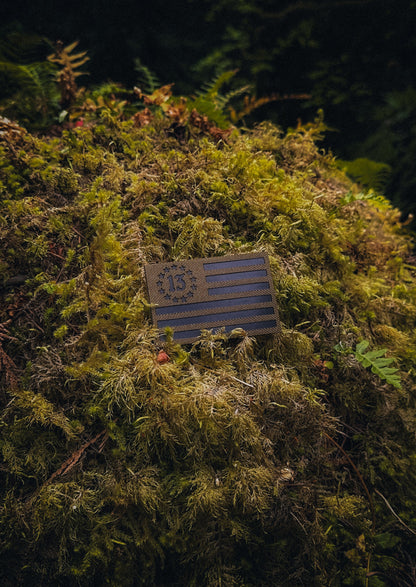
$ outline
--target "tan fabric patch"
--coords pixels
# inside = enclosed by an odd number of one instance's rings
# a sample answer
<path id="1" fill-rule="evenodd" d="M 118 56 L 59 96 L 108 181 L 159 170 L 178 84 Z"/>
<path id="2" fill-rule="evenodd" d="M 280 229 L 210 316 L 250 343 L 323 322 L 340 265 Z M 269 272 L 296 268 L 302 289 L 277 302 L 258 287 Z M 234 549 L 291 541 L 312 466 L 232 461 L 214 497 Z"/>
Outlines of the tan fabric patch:
<path id="1" fill-rule="evenodd" d="M 165 327 L 172 328 L 175 341 L 186 343 L 196 340 L 202 329 L 211 329 L 215 331 L 224 328 L 227 333 L 240 327 L 250 335 L 276 333 L 280 332 L 280 326 L 277 307 L 267 254 L 262 252 L 249 254 L 179 261 L 146 265 L 145 269 L 150 302 L 155 305 L 152 309 L 153 322 L 160 329 L 162 338 Z"/>

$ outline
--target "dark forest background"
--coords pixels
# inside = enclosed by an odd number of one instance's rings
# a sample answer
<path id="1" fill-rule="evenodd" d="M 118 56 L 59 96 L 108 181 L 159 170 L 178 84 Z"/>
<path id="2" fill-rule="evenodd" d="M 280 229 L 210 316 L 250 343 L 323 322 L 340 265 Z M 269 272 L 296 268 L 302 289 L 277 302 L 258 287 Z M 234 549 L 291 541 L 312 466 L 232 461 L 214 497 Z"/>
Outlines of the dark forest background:
<path id="1" fill-rule="evenodd" d="M 79 49 L 89 52 L 88 75 L 82 78 L 82 85 L 92 86 L 114 81 L 129 89 L 139 82 L 141 67 L 147 68 L 161 84 L 174 83 L 175 95 L 190 95 L 225 71 L 238 70 L 229 83 L 231 89 L 249 85 L 248 93 L 253 96 L 277 98 L 252 112 L 243 123 L 248 124 L 268 118 L 285 129 L 313 119 L 322 108 L 327 128 L 324 145 L 344 161 L 348 172 L 366 188 L 380 189 L 407 214 L 416 212 L 416 0 L 318 0 L 314 1 L 260 0 L 182 0 L 178 1 L 90 0 L 83 2 L 60 3 L 50 0 L 34 2 L 16 0 L 0 3 L 0 115 L 9 113 L 4 107 L 19 89 L 6 65 L 39 62 L 51 52 L 51 47 L 58 39 L 67 44 L 79 39 Z M 26 42 L 36 37 L 43 39 L 37 43 Z"/>

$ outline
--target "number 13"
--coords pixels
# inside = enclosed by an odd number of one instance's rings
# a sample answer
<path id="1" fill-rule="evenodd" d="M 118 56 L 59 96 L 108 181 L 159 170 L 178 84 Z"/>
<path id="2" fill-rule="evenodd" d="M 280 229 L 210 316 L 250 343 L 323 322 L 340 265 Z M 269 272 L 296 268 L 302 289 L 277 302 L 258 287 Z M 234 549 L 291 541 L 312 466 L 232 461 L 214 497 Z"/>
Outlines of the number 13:
<path id="1" fill-rule="evenodd" d="M 185 273 L 181 274 L 175 274 L 174 276 L 170 275 L 168 276 L 169 284 L 169 290 L 170 292 L 181 291 L 185 289 L 186 288 L 186 284 L 184 278 L 183 280 L 184 274 Z"/>

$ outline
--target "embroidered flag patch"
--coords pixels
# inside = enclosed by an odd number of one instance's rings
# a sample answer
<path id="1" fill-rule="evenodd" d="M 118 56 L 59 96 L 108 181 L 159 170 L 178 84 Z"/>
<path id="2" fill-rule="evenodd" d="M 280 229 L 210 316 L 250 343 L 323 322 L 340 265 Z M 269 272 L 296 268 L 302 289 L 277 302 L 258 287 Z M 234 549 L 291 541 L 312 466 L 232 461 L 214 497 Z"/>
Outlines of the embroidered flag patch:
<path id="1" fill-rule="evenodd" d="M 266 253 L 253 253 L 249 254 L 151 264 L 145 266 L 146 277 L 150 301 L 154 306 L 152 310 L 153 322 L 161 332 L 162 338 L 164 329 L 168 327 L 172 329 L 175 341 L 187 343 L 196 340 L 203 329 L 211 329 L 217 331 L 224 328 L 227 333 L 240 327 L 250 335 L 278 333 L 280 329 L 277 306 L 270 271 L 269 259 Z"/>

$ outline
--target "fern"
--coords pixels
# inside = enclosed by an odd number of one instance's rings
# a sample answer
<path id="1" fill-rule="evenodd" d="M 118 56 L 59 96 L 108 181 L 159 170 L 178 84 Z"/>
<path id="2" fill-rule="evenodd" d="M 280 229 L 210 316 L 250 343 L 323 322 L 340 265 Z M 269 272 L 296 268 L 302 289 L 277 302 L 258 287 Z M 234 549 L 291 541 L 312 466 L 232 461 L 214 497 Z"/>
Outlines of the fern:
<path id="1" fill-rule="evenodd" d="M 134 60 L 135 67 L 134 68 L 138 75 L 137 81 L 136 85 L 140 88 L 140 91 L 144 94 L 152 94 L 161 85 L 157 76 L 154 72 L 153 72 L 145 65 L 141 61 L 139 57 Z"/>
<path id="2" fill-rule="evenodd" d="M 365 158 L 358 158 L 351 161 L 338 160 L 338 166 L 345 171 L 348 176 L 365 188 L 371 188 L 379 192 L 383 191 L 389 181 L 391 173 L 391 168 L 387 163 L 378 162 Z"/>
<path id="3" fill-rule="evenodd" d="M 57 110 L 58 96 L 54 82 L 55 70 L 52 64 L 45 62 L 36 62 L 29 64 L 20 64 L 9 61 L 0 61 L 0 82 L 6 90 L 6 96 L 0 102 L 0 109 L 6 116 L 17 119 L 25 124 L 42 126 L 48 122 L 48 115 Z"/>
<path id="4" fill-rule="evenodd" d="M 347 205 L 353 202 L 358 201 L 365 201 L 376 208 L 380 210 L 387 210 L 391 208 L 391 204 L 389 200 L 385 197 L 372 189 L 367 190 L 369 191 L 361 191 L 357 193 L 350 189 L 339 201 L 342 206 Z"/>
<path id="5" fill-rule="evenodd" d="M 77 77 L 81 75 L 85 75 L 85 72 L 77 71 L 74 70 L 77 69 L 86 63 L 90 59 L 86 55 L 85 51 L 79 53 L 73 54 L 73 50 L 77 47 L 79 41 L 75 41 L 64 48 L 61 42 L 57 42 L 55 53 L 48 56 L 48 60 L 72 71 L 72 76 Z"/>
<path id="6" fill-rule="evenodd" d="M 85 51 L 74 54 L 73 52 L 78 44 L 78 40 L 65 47 L 63 45 L 61 41 L 57 41 L 54 53 L 48 56 L 48 60 L 53 63 L 60 65 L 61 69 L 56 76 L 61 95 L 60 103 L 63 108 L 67 110 L 73 105 L 79 93 L 79 90 L 76 83 L 76 78 L 87 73 L 79 70 L 89 59 L 86 55 Z"/>
<path id="7" fill-rule="evenodd" d="M 216 123 L 221 128 L 226 128 L 230 126 L 230 115 L 225 111 L 230 108 L 230 102 L 236 97 L 241 95 L 249 90 L 249 86 L 244 86 L 236 89 L 232 89 L 224 94 L 219 91 L 235 76 L 237 70 L 231 70 L 222 73 L 208 83 L 202 85 L 201 89 L 197 92 L 194 100 L 189 102 L 189 106 L 190 110 L 195 109 L 201 114 L 207 116 L 211 121 Z"/>
<path id="8" fill-rule="evenodd" d="M 237 72 L 236 70 L 230 70 L 225 72 L 224 72 L 214 78 L 209 82 L 203 84 L 200 89 L 197 93 L 197 97 L 210 98 L 215 101 L 219 94 L 221 88 L 231 80 Z"/>
<path id="9" fill-rule="evenodd" d="M 0 73 L 5 80 L 6 84 L 10 86 L 20 87 L 24 90 L 26 94 L 36 94 L 44 95 L 48 92 L 47 83 L 53 79 L 51 67 L 48 64 L 36 62 L 31 64 L 17 64 L 10 61 L 0 61 Z"/>
<path id="10" fill-rule="evenodd" d="M 12 30 L 4 35 L 0 40 L 0 61 L 9 61 L 15 63 L 28 64 L 43 60 L 45 56 L 45 52 L 50 49 L 50 42 L 46 39 L 35 34 L 31 34 L 23 33 L 17 30 Z"/>
<path id="11" fill-rule="evenodd" d="M 400 377 L 397 373 L 398 369 L 389 367 L 394 360 L 394 358 L 389 358 L 384 356 L 387 350 L 388 349 L 378 349 L 366 352 L 365 352 L 369 345 L 368 340 L 364 340 L 357 344 L 354 353 L 355 358 L 366 368 L 371 368 L 372 373 L 377 375 L 388 383 L 399 389 L 401 388 L 401 382 Z"/>
<path id="12" fill-rule="evenodd" d="M 309 94 L 286 94 L 282 95 L 276 93 L 258 98 L 248 93 L 253 89 L 250 85 L 246 85 L 235 88 L 231 88 L 226 94 L 221 92 L 222 88 L 235 76 L 238 70 L 230 70 L 222 73 L 213 79 L 208 83 L 203 84 L 200 90 L 196 93 L 196 97 L 193 105 L 199 112 L 209 116 L 210 120 L 215 120 L 219 125 L 225 127 L 232 123 L 238 122 L 255 110 L 273 101 L 292 100 L 305 100 L 311 97 Z M 233 100 L 242 96 L 244 95 L 243 101 L 239 100 L 236 107 L 231 105 Z"/>

